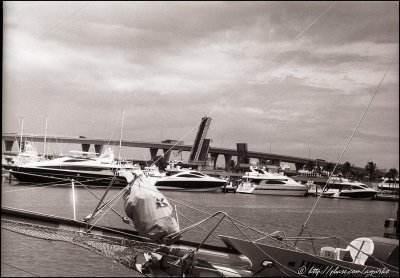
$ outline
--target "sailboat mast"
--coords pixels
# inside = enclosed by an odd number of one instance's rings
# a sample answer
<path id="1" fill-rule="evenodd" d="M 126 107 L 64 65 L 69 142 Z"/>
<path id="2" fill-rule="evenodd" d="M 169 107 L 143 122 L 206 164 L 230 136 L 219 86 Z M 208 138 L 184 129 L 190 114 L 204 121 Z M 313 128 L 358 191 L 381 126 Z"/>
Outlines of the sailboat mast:
<path id="1" fill-rule="evenodd" d="M 119 148 L 118 159 L 118 160 L 120 164 L 120 156 L 121 152 L 122 140 L 123 124 L 124 118 L 124 109 L 122 109 L 122 116 L 121 125 L 120 140 Z"/>
<path id="2" fill-rule="evenodd" d="M 44 139 L 43 154 L 43 158 L 45 158 L 45 152 L 46 144 L 47 128 L 47 117 L 46 115 L 45 126 L 45 132 Z"/>
<path id="3" fill-rule="evenodd" d="M 21 127 L 20 142 L 19 150 L 20 154 L 22 151 L 22 147 L 23 141 L 22 143 L 23 131 L 23 123 L 24 117 L 21 117 Z"/>

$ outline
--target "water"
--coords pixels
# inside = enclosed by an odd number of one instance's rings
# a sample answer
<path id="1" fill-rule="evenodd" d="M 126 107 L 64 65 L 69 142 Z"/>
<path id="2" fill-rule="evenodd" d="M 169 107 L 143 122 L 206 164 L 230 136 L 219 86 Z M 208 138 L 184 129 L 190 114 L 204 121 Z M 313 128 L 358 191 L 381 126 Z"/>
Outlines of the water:
<path id="1" fill-rule="evenodd" d="M 222 210 L 238 220 L 256 229 L 267 232 L 284 231 L 289 236 L 298 235 L 302 225 L 306 220 L 316 201 L 315 197 L 301 197 L 267 196 L 225 193 L 198 193 L 163 191 L 173 205 L 176 205 L 181 215 L 179 219 L 181 227 L 186 227 L 192 223 L 187 218 L 193 221 L 198 221 L 208 216 L 203 212 L 212 213 Z M 114 277 L 135 276 L 140 276 L 140 274 L 113 262 L 106 258 L 71 244 L 56 242 L 50 243 L 44 240 L 35 239 L 7 231 L 2 229 L 1 240 L 1 276 L 8 276 L 110 276 Z M 383 236 L 384 230 L 384 220 L 389 217 L 396 218 L 396 208 L 392 202 L 380 201 L 335 199 L 321 198 L 307 225 L 307 231 L 303 235 L 329 235 L 340 236 L 349 241 L 361 236 Z M 38 187 L 27 184 L 21 185 L 14 180 L 10 185 L 6 179 L 2 181 L 2 206 L 6 206 L 30 210 L 65 217 L 73 218 L 72 193 L 71 187 Z M 76 213 L 79 220 L 93 212 L 98 200 L 84 188 L 76 188 Z M 108 212 L 97 224 L 103 225 L 127 228 L 120 218 L 112 212 Z M 222 234 L 235 236 L 243 238 L 241 232 L 233 225 L 226 221 L 216 229 L 215 234 Z M 207 233 L 199 229 L 195 229 L 184 234 L 183 239 L 200 242 Z M 104 193 L 105 188 L 92 188 L 93 193 L 100 197 Z M 242 228 L 247 235 L 254 239 L 261 236 L 247 229 Z M 202 226 L 211 231 L 216 223 L 215 219 Z M 211 236 L 207 243 L 221 245 L 220 240 Z M 119 212 L 123 212 L 123 207 L 121 199 L 114 208 Z M 118 193 L 120 189 L 111 189 L 108 196 L 112 196 Z"/>

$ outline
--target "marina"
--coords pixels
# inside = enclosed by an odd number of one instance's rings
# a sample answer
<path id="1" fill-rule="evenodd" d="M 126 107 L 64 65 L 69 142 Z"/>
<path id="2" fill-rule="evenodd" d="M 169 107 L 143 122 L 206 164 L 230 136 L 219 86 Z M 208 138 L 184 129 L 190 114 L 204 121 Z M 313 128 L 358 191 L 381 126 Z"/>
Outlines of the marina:
<path id="1" fill-rule="evenodd" d="M 4 36 L 2 152 L 1 276 L 176 277 L 399 277 L 399 156 L 398 113 L 399 109 L 398 46 L 399 7 L 397 2 L 282 2 L 274 1 L 252 2 L 61 2 L 34 2 L 5 2 Z"/>
<path id="2" fill-rule="evenodd" d="M 169 199 L 171 203 L 178 206 L 178 210 L 184 215 L 195 221 L 203 218 L 204 214 L 199 211 L 211 212 L 218 211 L 224 211 L 244 222 L 255 222 L 255 228 L 270 232 L 277 230 L 285 230 L 289 236 L 296 236 L 314 201 L 313 197 L 303 198 L 287 196 L 270 196 L 238 194 L 180 192 L 176 191 L 164 191 L 165 196 Z M 49 243 L 44 241 L 16 234 L 6 230 L 2 232 L 3 256 L 5 262 L 14 265 L 40 276 L 45 275 L 61 276 L 65 275 L 78 276 L 87 276 L 87 266 L 91 264 L 91 273 L 96 276 L 125 276 L 132 275 L 131 270 L 114 264 L 110 261 L 76 246 L 60 242 Z M 354 235 L 365 236 L 382 236 L 385 231 L 383 219 L 396 217 L 396 205 L 390 202 L 382 201 L 352 200 L 323 198 L 318 211 L 310 224 L 313 236 L 341 234 L 348 241 L 354 240 Z M 12 184 L 3 183 L 2 191 L 4 207 L 16 207 L 27 210 L 32 210 L 43 213 L 47 213 L 51 210 L 53 215 L 72 218 L 73 210 L 71 202 L 71 188 L 63 187 L 42 187 L 32 186 L 28 184 L 15 186 L 13 180 Z M 81 186 L 76 188 L 77 201 L 76 205 L 77 219 L 83 219 L 88 213 L 92 211 L 98 200 Z M 127 227 L 116 215 L 109 211 L 107 217 L 103 217 L 98 224 L 122 228 Z M 2 266 L 2 274 L 7 276 L 24 275 L 23 271 L 10 267 Z M 241 235 L 230 226 L 222 226 L 217 233 L 239 236 Z M 186 236 L 200 243 L 205 232 L 197 229 Z M 181 227 L 192 224 L 183 217 L 179 217 Z M 210 238 L 210 243 L 222 246 L 221 242 L 214 238 Z M 98 195 L 104 192 L 104 188 L 91 188 Z M 56 265 L 51 263 L 54 257 L 59 257 L 61 262 Z M 312 249 L 312 245 L 301 243 L 299 247 Z M 193 205 L 200 211 L 193 210 L 181 204 Z M 62 260 L 60 249 L 65 250 L 66 257 Z M 37 257 L 33 266 L 32 261 L 24 258 Z M 123 210 L 121 203 L 114 209 Z M 363 219 L 354 224 L 354 218 Z M 111 193 L 117 193 L 118 189 L 114 188 Z M 334 245 L 335 240 L 329 242 Z M 319 247 L 317 241 L 315 248 Z"/>

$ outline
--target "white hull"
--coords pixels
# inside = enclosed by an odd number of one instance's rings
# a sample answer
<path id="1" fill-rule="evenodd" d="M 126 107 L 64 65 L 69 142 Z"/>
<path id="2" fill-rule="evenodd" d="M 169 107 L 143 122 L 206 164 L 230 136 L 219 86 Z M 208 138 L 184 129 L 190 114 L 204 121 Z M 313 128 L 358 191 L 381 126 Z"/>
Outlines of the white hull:
<path id="1" fill-rule="evenodd" d="M 298 186 L 290 186 L 286 185 L 286 186 L 281 185 L 269 186 L 254 186 L 253 184 L 253 187 L 243 186 L 239 186 L 236 192 L 239 193 L 245 194 L 266 195 L 270 195 L 291 196 L 306 196 L 308 192 L 306 187 L 302 188 Z"/>
<path id="2" fill-rule="evenodd" d="M 157 189 L 160 190 L 180 191 L 185 192 L 215 192 L 220 191 L 222 187 L 220 188 L 213 187 L 207 188 L 182 188 L 176 187 L 170 186 L 172 187 L 166 186 L 157 186 L 156 184 Z"/>

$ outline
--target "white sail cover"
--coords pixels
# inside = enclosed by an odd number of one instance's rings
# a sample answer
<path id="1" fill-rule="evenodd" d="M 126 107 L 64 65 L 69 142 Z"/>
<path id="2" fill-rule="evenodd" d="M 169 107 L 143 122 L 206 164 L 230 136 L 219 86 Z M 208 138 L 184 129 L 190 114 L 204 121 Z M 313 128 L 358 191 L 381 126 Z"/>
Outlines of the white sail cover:
<path id="1" fill-rule="evenodd" d="M 144 236 L 156 241 L 162 239 L 163 237 L 172 233 L 179 232 L 179 226 L 174 216 L 174 212 L 168 201 L 163 194 L 159 192 L 155 186 L 150 183 L 145 175 L 140 171 L 135 172 L 136 178 L 128 191 L 124 195 L 124 206 L 126 215 L 132 220 L 134 225 L 140 236 Z"/>

